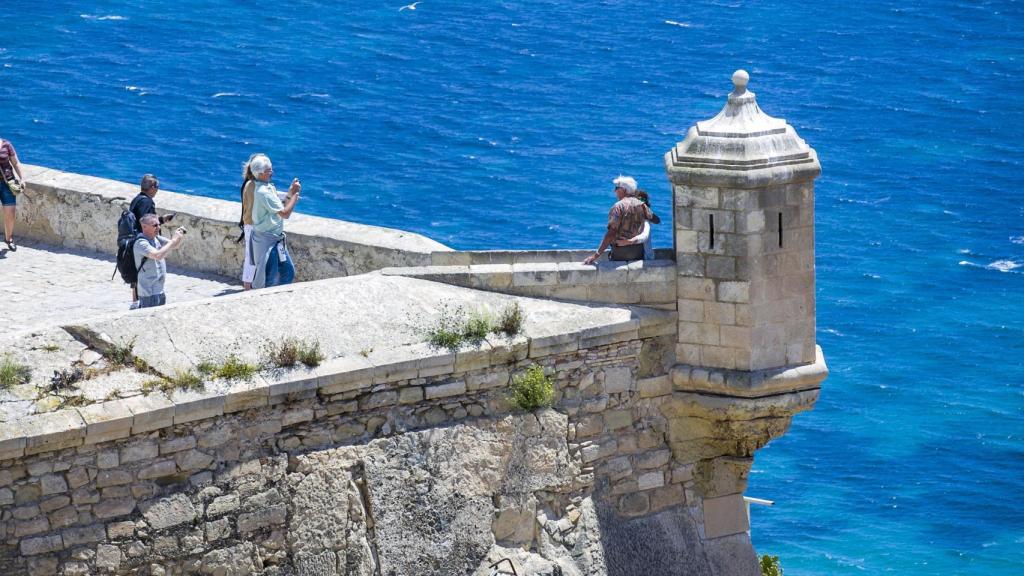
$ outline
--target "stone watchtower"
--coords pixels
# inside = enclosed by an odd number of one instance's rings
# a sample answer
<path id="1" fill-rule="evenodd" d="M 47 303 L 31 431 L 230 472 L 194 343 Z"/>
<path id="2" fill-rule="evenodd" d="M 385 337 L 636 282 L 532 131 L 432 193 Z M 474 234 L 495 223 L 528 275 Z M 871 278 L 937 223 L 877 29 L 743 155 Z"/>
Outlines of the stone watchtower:
<path id="1" fill-rule="evenodd" d="M 817 156 L 785 121 L 763 114 L 752 92 L 747 90 L 748 74 L 741 70 L 733 74 L 734 89 L 724 109 L 715 117 L 690 128 L 685 140 L 666 154 L 666 164 L 675 200 L 676 250 L 679 279 L 678 305 L 680 324 L 677 359 L 690 365 L 741 370 L 755 370 L 815 362 L 814 229 L 814 179 L 821 173 Z"/>
<path id="2" fill-rule="evenodd" d="M 814 183 L 821 170 L 816 154 L 784 120 L 765 115 L 747 87 L 749 75 L 741 69 L 732 75 L 734 89 L 720 113 L 690 128 L 685 139 L 665 155 L 666 170 L 673 189 L 679 321 L 673 399 L 665 411 L 670 417 L 670 440 L 676 460 L 693 463 L 697 494 L 688 503 L 709 549 L 750 549 L 743 493 L 755 450 L 786 431 L 793 414 L 812 407 L 828 370 L 815 339 Z"/>

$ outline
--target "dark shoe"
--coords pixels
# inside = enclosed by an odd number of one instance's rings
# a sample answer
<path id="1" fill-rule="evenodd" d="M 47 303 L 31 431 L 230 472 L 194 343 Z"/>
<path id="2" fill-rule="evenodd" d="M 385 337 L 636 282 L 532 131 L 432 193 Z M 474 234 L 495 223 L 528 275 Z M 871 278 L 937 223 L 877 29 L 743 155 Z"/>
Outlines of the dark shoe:
<path id="1" fill-rule="evenodd" d="M 13 252 L 17 251 L 17 246 L 14 240 L 12 238 L 11 240 L 7 240 L 5 241 L 8 248 L 11 252 Z"/>

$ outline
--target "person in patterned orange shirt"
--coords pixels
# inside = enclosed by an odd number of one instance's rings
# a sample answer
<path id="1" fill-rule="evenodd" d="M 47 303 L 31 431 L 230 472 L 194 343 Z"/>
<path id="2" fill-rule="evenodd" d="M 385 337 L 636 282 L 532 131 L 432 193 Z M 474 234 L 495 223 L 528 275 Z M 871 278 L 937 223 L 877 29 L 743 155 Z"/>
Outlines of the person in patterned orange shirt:
<path id="1" fill-rule="evenodd" d="M 621 175 L 613 181 L 617 201 L 609 212 L 607 230 L 597 251 L 584 260 L 584 264 L 592 264 L 598 260 L 609 246 L 611 247 L 610 260 L 624 261 L 644 259 L 643 244 L 629 244 L 625 242 L 631 240 L 642 232 L 646 221 L 655 219 L 654 213 L 636 196 L 637 184 L 634 178 Z M 618 245 L 622 241 L 623 245 Z"/>

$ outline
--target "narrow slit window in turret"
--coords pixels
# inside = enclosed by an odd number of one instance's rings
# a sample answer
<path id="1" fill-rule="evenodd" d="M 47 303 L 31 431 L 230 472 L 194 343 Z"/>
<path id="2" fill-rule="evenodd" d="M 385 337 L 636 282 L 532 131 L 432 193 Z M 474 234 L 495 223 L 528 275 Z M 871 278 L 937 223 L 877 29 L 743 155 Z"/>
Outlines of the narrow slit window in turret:
<path id="1" fill-rule="evenodd" d="M 781 249 L 783 246 L 783 216 L 780 211 L 778 214 L 778 245 Z"/>
<path id="2" fill-rule="evenodd" d="M 715 242 L 714 233 L 714 215 L 709 213 L 709 248 L 714 249 Z"/>

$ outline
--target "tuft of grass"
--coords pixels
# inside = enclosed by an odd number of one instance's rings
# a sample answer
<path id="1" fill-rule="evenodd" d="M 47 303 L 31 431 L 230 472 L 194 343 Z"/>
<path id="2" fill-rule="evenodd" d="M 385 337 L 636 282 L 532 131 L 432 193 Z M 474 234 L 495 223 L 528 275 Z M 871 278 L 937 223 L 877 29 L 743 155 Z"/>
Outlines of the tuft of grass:
<path id="1" fill-rule="evenodd" d="M 9 355 L 4 355 L 0 362 L 0 389 L 5 389 L 17 385 L 28 383 L 31 378 L 31 369 L 27 366 L 16 361 Z"/>
<path id="2" fill-rule="evenodd" d="M 521 333 L 524 317 L 518 302 L 506 307 L 498 319 L 486 309 L 467 311 L 461 306 L 456 306 L 446 303 L 441 305 L 441 313 L 435 322 L 422 330 L 428 343 L 437 348 L 444 348 L 455 351 L 465 343 L 477 345 L 490 334 L 504 334 L 510 337 Z"/>
<path id="3" fill-rule="evenodd" d="M 169 377 L 149 380 L 143 383 L 141 387 L 143 392 L 147 394 L 157 390 L 169 395 L 177 390 L 201 390 L 204 385 L 202 378 L 191 370 L 177 370 L 173 376 Z"/>
<path id="4" fill-rule="evenodd" d="M 371 347 L 369 348 L 365 348 L 359 351 L 359 355 L 360 355 L 365 358 L 366 358 L 375 350 Z"/>
<path id="5" fill-rule="evenodd" d="M 466 322 L 466 312 L 462 306 L 455 306 L 447 302 L 441 304 L 440 314 L 435 322 L 424 329 L 427 342 L 435 348 L 443 348 L 456 351 L 463 343 L 463 327 Z"/>
<path id="6" fill-rule="evenodd" d="M 509 337 L 513 337 L 519 334 L 522 330 L 525 318 L 524 314 L 518 302 L 515 302 L 503 310 L 497 324 L 497 331 Z"/>
<path id="7" fill-rule="evenodd" d="M 301 339 L 291 337 L 279 342 L 271 342 L 265 348 L 268 361 L 265 363 L 272 367 L 289 368 L 301 363 L 309 367 L 317 367 L 325 358 L 318 341 L 311 342 Z"/>
<path id="8" fill-rule="evenodd" d="M 462 328 L 462 335 L 464 340 L 473 344 L 479 344 L 490 333 L 496 330 L 497 326 L 494 317 L 487 310 L 481 311 L 478 310 L 470 312 L 468 318 Z"/>
<path id="9" fill-rule="evenodd" d="M 242 361 L 236 354 L 231 354 L 217 368 L 217 370 L 212 374 L 216 377 L 228 380 L 243 380 L 250 379 L 258 370 L 258 366 Z"/>
<path id="10" fill-rule="evenodd" d="M 204 361 L 198 364 L 196 368 L 200 373 L 207 376 L 211 376 L 217 372 L 218 366 L 214 363 L 210 361 Z"/>
<path id="11" fill-rule="evenodd" d="M 60 346 L 55 344 L 50 343 L 44 345 L 39 348 L 40 349 L 47 352 L 56 352 L 60 350 Z"/>
<path id="12" fill-rule="evenodd" d="M 534 364 L 524 372 L 513 377 L 510 387 L 510 395 L 514 404 L 522 410 L 531 411 L 544 407 L 551 407 L 554 397 L 554 384 L 552 379 L 545 374 L 541 366 Z"/>
<path id="13" fill-rule="evenodd" d="M 299 360 L 300 362 L 309 367 L 314 367 L 319 366 L 321 362 L 326 358 L 320 347 L 320 342 L 313 342 L 300 349 Z"/>
<path id="14" fill-rule="evenodd" d="M 783 576 L 783 571 L 778 556 L 770 556 L 766 554 L 761 557 L 759 563 L 762 576 Z"/>
<path id="15" fill-rule="evenodd" d="M 110 344 L 102 355 L 114 364 L 130 367 L 134 366 L 133 350 L 134 350 L 135 341 L 133 338 L 130 342 L 119 344 Z"/>

